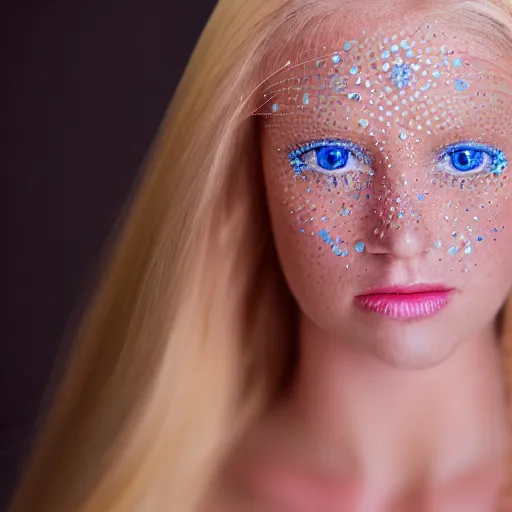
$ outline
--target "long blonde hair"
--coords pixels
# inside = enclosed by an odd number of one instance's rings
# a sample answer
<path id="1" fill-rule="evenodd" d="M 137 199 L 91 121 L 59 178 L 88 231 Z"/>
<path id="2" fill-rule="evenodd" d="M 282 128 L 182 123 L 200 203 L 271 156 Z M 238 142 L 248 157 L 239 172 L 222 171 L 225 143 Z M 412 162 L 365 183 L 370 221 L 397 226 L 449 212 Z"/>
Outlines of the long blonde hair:
<path id="1" fill-rule="evenodd" d="M 285 0 L 221 0 L 217 6 L 196 47 L 171 104 L 151 152 L 125 224 L 93 302 L 78 331 L 76 347 L 57 398 L 36 445 L 36 450 L 13 503 L 14 512 L 116 512 L 168 510 L 187 512 L 194 510 L 230 447 L 246 425 L 274 399 L 282 387 L 293 360 L 294 305 L 285 286 L 273 248 L 261 178 L 256 118 L 249 115 L 256 106 L 254 94 L 263 78 L 261 71 L 277 32 L 291 44 L 298 33 L 307 38 L 336 7 L 328 2 Z M 505 325 L 506 347 L 510 347 L 512 324 Z M 286 55 L 275 55 L 276 63 Z"/>

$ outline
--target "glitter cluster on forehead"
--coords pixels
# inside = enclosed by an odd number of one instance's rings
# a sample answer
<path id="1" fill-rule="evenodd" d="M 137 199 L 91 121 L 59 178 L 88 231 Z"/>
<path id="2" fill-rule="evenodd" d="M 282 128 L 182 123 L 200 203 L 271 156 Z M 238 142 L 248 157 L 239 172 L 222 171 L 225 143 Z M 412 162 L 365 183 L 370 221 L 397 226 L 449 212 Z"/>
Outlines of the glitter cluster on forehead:
<path id="1" fill-rule="evenodd" d="M 382 239 L 391 230 L 424 228 L 426 210 L 438 230 L 431 246 L 443 256 L 469 257 L 482 242 L 493 239 L 503 228 L 500 206 L 507 197 L 507 156 L 501 145 L 511 137 L 511 106 L 502 75 L 489 63 L 450 49 L 451 37 L 443 32 L 436 33 L 435 27 L 427 26 L 413 33 L 381 34 L 343 42 L 339 50 L 304 59 L 265 88 L 263 105 L 256 113 L 264 115 L 265 128 L 273 133 L 282 173 L 276 178 L 285 193 L 284 201 L 291 215 L 294 229 L 315 236 L 337 256 L 344 257 L 364 253 L 369 234 L 360 227 L 363 223 L 374 222 L 371 236 Z M 350 151 L 348 172 L 322 172 L 316 165 L 321 155 L 346 157 Z M 472 161 L 481 162 L 482 172 L 453 172 Z"/>

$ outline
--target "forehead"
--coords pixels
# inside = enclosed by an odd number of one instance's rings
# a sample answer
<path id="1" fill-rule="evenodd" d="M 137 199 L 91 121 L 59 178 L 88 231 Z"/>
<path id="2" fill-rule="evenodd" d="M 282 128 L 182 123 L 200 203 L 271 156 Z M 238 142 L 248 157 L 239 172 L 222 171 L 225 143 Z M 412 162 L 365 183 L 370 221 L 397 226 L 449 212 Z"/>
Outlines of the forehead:
<path id="1" fill-rule="evenodd" d="M 358 29 L 351 29 L 356 36 L 340 34 L 334 37 L 332 30 L 320 31 L 317 39 L 302 40 L 298 40 L 289 67 L 267 82 L 263 95 L 263 103 L 260 113 L 271 114 L 273 126 L 293 123 L 296 127 L 304 115 L 328 126 L 364 129 L 377 122 L 395 130 L 418 129 L 426 122 L 430 125 L 434 124 L 438 132 L 462 126 L 475 118 L 487 121 L 493 131 L 499 129 L 503 136 L 509 136 L 511 93 L 511 78 L 504 64 L 496 56 L 496 48 L 486 46 L 469 39 L 465 31 L 452 27 L 449 20 L 420 22 L 411 20 L 403 24 L 393 20 L 382 21 L 380 30 L 376 26 L 370 31 L 360 25 Z M 387 134 L 385 127 L 381 133 Z"/>
<path id="2" fill-rule="evenodd" d="M 309 59 L 340 50 L 347 41 L 366 42 L 369 47 L 372 35 L 379 51 L 382 39 L 403 33 L 422 39 L 428 37 L 433 45 L 443 39 L 451 50 L 467 54 L 493 64 L 505 74 L 512 74 L 512 16 L 496 6 L 497 0 L 464 1 L 456 0 L 436 1 L 414 0 L 367 0 L 363 3 L 359 0 L 323 0 L 315 4 L 315 8 L 295 6 L 293 14 L 269 39 L 264 61 L 260 67 L 260 82 L 265 82 L 289 61 L 288 69 Z"/>

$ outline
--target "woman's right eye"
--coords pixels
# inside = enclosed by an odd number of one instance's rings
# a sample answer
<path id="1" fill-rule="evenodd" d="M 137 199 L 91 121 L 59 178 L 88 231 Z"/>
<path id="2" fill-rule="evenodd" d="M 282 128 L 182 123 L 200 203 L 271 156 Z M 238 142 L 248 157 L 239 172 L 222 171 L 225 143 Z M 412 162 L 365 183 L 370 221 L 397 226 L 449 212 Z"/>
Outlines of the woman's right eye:
<path id="1" fill-rule="evenodd" d="M 307 171 L 328 175 L 340 175 L 356 171 L 360 171 L 371 166 L 371 157 L 365 149 L 349 140 L 323 139 L 322 140 L 310 142 L 299 146 L 288 154 L 288 156 L 293 170 L 296 175 Z"/>

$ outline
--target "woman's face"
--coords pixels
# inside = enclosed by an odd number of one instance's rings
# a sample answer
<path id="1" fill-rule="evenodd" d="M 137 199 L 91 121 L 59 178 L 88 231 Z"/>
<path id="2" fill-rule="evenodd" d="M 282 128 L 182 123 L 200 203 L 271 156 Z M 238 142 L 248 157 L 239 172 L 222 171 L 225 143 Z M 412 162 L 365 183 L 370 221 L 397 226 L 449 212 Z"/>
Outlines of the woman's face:
<path id="1" fill-rule="evenodd" d="M 286 280 L 303 313 L 325 332 L 366 349 L 390 364 L 406 367 L 425 367 L 439 363 L 452 353 L 457 346 L 491 326 L 512 287 L 512 210 L 509 159 L 512 165 L 512 112 L 511 79 L 497 53 L 472 41 L 456 23 L 397 21 L 378 27 L 378 17 L 368 10 L 363 21 L 345 23 L 350 32 L 320 37 L 318 46 L 290 56 L 292 65 L 266 83 L 262 123 L 262 147 L 265 178 L 275 240 Z"/>

